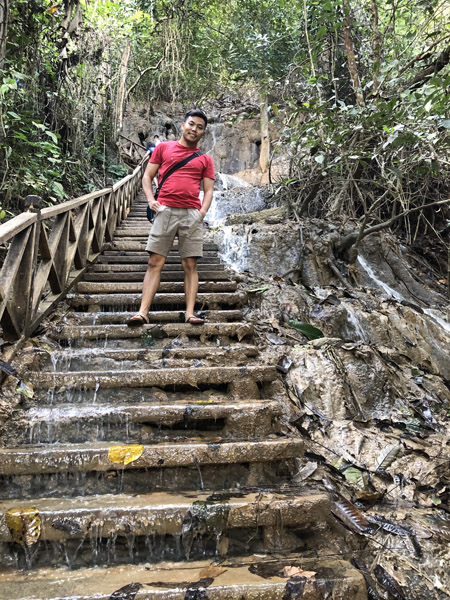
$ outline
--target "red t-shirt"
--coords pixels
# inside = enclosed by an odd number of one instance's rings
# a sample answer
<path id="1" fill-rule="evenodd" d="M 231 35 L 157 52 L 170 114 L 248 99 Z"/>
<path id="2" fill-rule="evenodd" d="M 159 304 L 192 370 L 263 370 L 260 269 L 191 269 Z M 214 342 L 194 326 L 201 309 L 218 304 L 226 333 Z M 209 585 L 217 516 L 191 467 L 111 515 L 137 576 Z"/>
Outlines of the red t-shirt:
<path id="1" fill-rule="evenodd" d="M 176 171 L 168 177 L 158 195 L 158 201 L 166 206 L 201 209 L 201 205 L 199 197 L 201 183 L 204 178 L 215 179 L 213 161 L 209 155 L 205 154 L 197 157 Z M 185 147 L 177 141 L 160 142 L 153 152 L 150 159 L 151 163 L 160 165 L 159 174 L 159 183 L 167 172 L 174 165 L 201 149 Z"/>

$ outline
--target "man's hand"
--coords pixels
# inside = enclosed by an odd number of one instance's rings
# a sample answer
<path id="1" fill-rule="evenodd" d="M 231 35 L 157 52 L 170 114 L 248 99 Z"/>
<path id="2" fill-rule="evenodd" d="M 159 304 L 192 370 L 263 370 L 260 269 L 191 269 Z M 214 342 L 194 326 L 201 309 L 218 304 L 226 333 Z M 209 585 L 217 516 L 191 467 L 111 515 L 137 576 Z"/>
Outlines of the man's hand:
<path id="1" fill-rule="evenodd" d="M 153 199 L 148 201 L 148 206 L 149 204 L 150 209 L 156 212 L 160 209 L 161 205 L 158 200 Z"/>

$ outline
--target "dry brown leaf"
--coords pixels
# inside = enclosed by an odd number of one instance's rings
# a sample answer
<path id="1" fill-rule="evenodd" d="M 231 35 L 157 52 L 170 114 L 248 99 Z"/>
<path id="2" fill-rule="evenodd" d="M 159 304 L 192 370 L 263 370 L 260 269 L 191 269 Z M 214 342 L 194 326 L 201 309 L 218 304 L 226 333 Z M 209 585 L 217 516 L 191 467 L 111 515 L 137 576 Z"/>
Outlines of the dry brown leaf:
<path id="1" fill-rule="evenodd" d="M 317 572 L 311 571 L 305 571 L 301 568 L 296 566 L 285 566 L 284 571 L 284 576 L 286 577 L 290 577 L 299 576 L 309 578 L 315 577 L 316 573 Z"/>
<path id="2" fill-rule="evenodd" d="M 138 459 L 142 454 L 144 449 L 144 445 L 133 444 L 135 445 L 121 446 L 111 446 L 108 451 L 108 456 L 111 461 L 115 463 L 119 463 L 123 462 L 124 466 Z"/>
<path id="3" fill-rule="evenodd" d="M 200 571 L 199 576 L 200 579 L 207 578 L 213 578 L 217 577 L 223 573 L 227 571 L 227 569 L 219 566 L 209 566 L 204 568 Z"/>

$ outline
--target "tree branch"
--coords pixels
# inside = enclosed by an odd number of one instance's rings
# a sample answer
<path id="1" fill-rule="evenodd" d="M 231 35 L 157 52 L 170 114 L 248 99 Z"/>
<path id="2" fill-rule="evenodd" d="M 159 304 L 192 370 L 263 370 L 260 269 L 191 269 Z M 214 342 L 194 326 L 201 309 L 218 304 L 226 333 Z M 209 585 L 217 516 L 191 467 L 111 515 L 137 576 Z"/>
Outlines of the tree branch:
<path id="1" fill-rule="evenodd" d="M 358 242 L 369 235 L 390 227 L 395 222 L 405 217 L 414 212 L 435 206 L 441 205 L 450 204 L 450 199 L 447 199 L 426 204 L 409 209 L 392 217 L 386 221 L 372 226 L 361 233 L 361 229 L 358 231 L 354 231 L 343 238 L 338 245 L 338 251 L 341 252 L 348 250 L 358 241 Z"/>
<path id="2" fill-rule="evenodd" d="M 132 84 L 126 92 L 125 96 L 125 100 L 127 100 L 132 91 L 133 91 L 138 84 L 142 78 L 147 72 L 152 71 L 158 70 L 166 56 L 166 48 L 163 55 L 159 61 L 156 66 L 148 67 L 142 71 L 140 73 L 133 84 Z"/>

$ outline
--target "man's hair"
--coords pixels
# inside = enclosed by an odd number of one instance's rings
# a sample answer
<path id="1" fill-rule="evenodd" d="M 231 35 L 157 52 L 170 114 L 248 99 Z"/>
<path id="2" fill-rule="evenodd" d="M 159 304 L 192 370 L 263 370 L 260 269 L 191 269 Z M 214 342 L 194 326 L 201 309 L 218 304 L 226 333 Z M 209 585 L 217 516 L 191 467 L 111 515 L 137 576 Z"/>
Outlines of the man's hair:
<path id="1" fill-rule="evenodd" d="M 208 120 L 206 114 L 200 109 L 190 109 L 185 115 L 184 121 L 186 122 L 189 117 L 197 116 L 203 119 L 205 123 L 205 127 L 207 126 L 208 122 Z"/>

